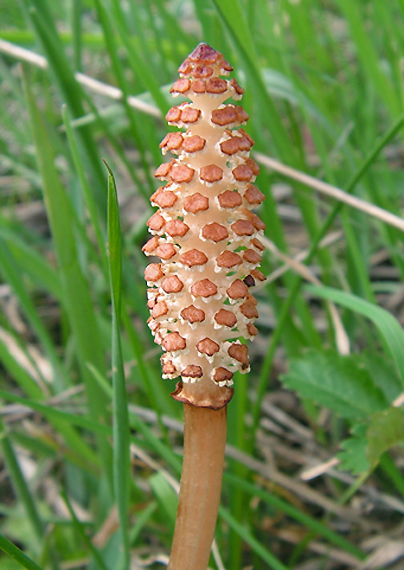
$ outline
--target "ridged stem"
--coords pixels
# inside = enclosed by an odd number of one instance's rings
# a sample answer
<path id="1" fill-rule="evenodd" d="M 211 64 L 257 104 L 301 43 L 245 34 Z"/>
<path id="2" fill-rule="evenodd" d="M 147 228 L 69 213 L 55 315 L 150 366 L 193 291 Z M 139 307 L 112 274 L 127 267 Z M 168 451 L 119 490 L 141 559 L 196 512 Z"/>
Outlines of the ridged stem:
<path id="1" fill-rule="evenodd" d="M 221 493 L 227 426 L 226 420 L 227 416 L 225 407 L 217 411 L 206 408 L 200 408 L 184 403 L 184 453 L 178 511 L 170 560 L 167 570 L 207 570 L 215 529 Z"/>

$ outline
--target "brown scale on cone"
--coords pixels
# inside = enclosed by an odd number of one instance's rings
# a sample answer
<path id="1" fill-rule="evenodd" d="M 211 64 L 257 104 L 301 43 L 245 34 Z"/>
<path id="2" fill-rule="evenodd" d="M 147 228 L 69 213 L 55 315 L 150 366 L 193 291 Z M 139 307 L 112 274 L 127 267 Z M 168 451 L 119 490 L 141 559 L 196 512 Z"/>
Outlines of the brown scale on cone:
<path id="1" fill-rule="evenodd" d="M 151 315 L 148 323 L 156 342 L 165 350 L 162 360 L 164 378 L 180 378 L 173 396 L 178 401 L 219 410 L 228 403 L 233 393 L 233 377 L 236 370 L 244 373 L 249 370 L 248 348 L 242 339 L 253 339 L 258 332 L 253 323 L 258 316 L 255 299 L 251 294 L 251 288 L 266 277 L 257 269 L 265 246 L 259 240 L 266 226 L 251 209 L 260 205 L 265 195 L 253 185 L 260 168 L 248 155 L 255 142 L 242 127 L 250 117 L 240 105 L 228 102 L 230 98 L 239 101 L 244 91 L 235 80 L 226 78 L 233 69 L 221 54 L 206 44 L 200 44 L 179 67 L 180 76 L 171 89 L 172 96 L 187 97 L 189 101 L 172 107 L 165 116 L 168 123 L 183 130 L 167 134 L 160 145 L 163 154 L 170 152 L 175 157 L 158 168 L 154 175 L 167 183 L 153 194 L 150 202 L 159 209 L 148 220 L 149 231 L 155 235 L 143 247 L 144 254 L 160 257 L 161 263 L 151 263 L 144 272 L 148 285 L 148 305 Z"/>

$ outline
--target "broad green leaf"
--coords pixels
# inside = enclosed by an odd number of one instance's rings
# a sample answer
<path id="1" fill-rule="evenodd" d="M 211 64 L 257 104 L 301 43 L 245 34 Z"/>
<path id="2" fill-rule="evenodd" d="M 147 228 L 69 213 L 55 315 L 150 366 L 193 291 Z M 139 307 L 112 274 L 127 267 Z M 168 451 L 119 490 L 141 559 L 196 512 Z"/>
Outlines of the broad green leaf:
<path id="1" fill-rule="evenodd" d="M 383 355 L 378 354 L 369 350 L 366 350 L 359 355 L 352 355 L 353 357 L 357 357 L 358 365 L 366 368 L 369 372 L 376 386 L 380 388 L 384 394 L 387 401 L 391 403 L 401 394 L 402 390 L 400 379 L 398 376 L 393 363 Z"/>
<path id="2" fill-rule="evenodd" d="M 401 409 L 392 407 L 387 410 L 385 410 L 374 415 L 367 432 L 368 442 L 366 453 L 372 468 L 376 465 L 383 453 L 392 447 L 404 441 L 404 415 Z"/>
<path id="3" fill-rule="evenodd" d="M 359 367 L 355 361 L 348 357 L 342 357 L 335 353 L 310 350 L 303 357 L 292 360 L 288 373 L 282 376 L 282 380 L 287 387 L 298 392 L 300 396 L 314 401 L 337 412 L 340 416 L 349 419 L 360 419 L 365 418 L 377 411 L 383 410 L 388 404 L 382 392 L 374 383 L 368 371 Z"/>
<path id="4" fill-rule="evenodd" d="M 349 438 L 343 441 L 340 446 L 344 450 L 337 454 L 337 458 L 341 461 L 339 467 L 344 470 L 351 471 L 353 474 L 358 475 L 369 472 L 371 468 L 366 452 L 368 441 L 366 434 L 368 426 L 368 424 L 362 423 L 355 426 L 352 430 L 352 437 Z"/>
<path id="5" fill-rule="evenodd" d="M 325 298 L 343 306 L 368 318 L 378 327 L 381 337 L 392 356 L 402 385 L 404 388 L 404 332 L 401 326 L 394 316 L 384 309 L 378 306 L 349 293 L 328 287 L 322 287 L 311 285 L 307 285 L 305 289 L 321 298 Z"/>

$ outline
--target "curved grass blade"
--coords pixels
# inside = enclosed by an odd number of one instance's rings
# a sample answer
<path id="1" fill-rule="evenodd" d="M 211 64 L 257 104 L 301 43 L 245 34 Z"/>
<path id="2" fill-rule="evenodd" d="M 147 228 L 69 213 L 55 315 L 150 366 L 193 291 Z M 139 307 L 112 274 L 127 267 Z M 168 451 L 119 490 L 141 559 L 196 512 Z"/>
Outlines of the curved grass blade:
<path id="1" fill-rule="evenodd" d="M 392 356 L 399 376 L 404 388 L 404 354 L 403 350 L 404 344 L 404 332 L 398 321 L 387 311 L 380 307 L 349 293 L 328 287 L 320 287 L 312 285 L 306 285 L 305 290 L 321 298 L 330 300 L 344 307 L 362 315 L 370 319 L 378 328 L 385 345 Z"/>
<path id="2" fill-rule="evenodd" d="M 213 0 L 216 9 L 237 50 L 249 83 L 251 92 L 254 92 L 258 103 L 256 107 L 256 111 L 261 117 L 261 124 L 271 125 L 271 136 L 278 153 L 282 160 L 287 161 L 293 164 L 298 164 L 295 148 L 291 143 L 288 133 L 282 121 L 278 110 L 268 92 L 260 71 L 256 63 L 257 59 L 251 51 L 246 48 L 243 42 L 248 34 L 243 26 L 235 26 L 232 11 L 232 7 L 227 0 Z M 261 138 L 259 132 L 256 132 L 257 141 Z"/>

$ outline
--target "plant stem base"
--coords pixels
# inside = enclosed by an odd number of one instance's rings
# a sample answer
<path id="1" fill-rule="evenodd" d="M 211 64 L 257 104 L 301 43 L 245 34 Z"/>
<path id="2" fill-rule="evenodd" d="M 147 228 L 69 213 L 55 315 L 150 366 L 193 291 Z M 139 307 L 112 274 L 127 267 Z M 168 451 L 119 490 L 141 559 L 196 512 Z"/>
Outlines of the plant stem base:
<path id="1" fill-rule="evenodd" d="M 226 407 L 216 411 L 206 408 L 201 408 L 184 404 L 184 455 L 177 517 L 172 548 L 168 570 L 206 570 L 209 562 L 210 552 L 214 536 L 221 492 L 227 427 L 226 418 Z"/>

